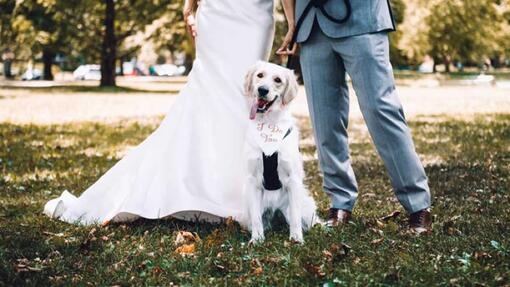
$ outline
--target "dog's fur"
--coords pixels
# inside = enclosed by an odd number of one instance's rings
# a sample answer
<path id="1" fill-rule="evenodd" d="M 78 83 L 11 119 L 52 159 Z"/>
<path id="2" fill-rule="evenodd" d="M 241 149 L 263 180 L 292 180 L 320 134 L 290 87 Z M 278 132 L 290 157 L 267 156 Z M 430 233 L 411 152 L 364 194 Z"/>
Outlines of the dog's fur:
<path id="1" fill-rule="evenodd" d="M 282 187 L 276 190 L 268 190 L 264 189 L 263 164 L 263 152 L 259 145 L 255 142 L 253 133 L 248 132 L 246 149 L 248 170 L 244 188 L 245 206 L 248 215 L 247 224 L 251 232 L 251 243 L 264 241 L 264 229 L 262 217 L 263 213 L 268 210 L 272 212 L 279 209 L 289 225 L 291 239 L 303 243 L 303 229 L 306 230 L 319 221 L 316 215 L 316 204 L 303 184 L 304 173 L 302 160 L 299 150 L 299 136 L 298 129 L 287 107 L 290 102 L 294 99 L 298 92 L 298 84 L 292 71 L 277 65 L 265 62 L 258 62 L 250 69 L 245 78 L 245 94 L 251 110 L 250 118 L 252 124 L 262 121 L 268 123 L 291 122 L 291 131 L 281 142 L 277 151 L 278 155 L 278 162 L 277 171 Z M 262 98 L 265 105 L 257 102 Z M 255 106 L 259 108 L 257 113 L 254 113 Z M 271 103 L 270 107 L 266 109 L 267 103 Z"/>

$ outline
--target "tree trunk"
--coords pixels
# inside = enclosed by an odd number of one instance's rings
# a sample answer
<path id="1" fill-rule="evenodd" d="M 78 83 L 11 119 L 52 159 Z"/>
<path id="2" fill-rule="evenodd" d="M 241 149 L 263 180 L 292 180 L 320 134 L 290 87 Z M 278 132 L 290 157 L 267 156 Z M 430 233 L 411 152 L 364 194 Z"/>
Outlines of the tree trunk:
<path id="1" fill-rule="evenodd" d="M 43 63 L 43 79 L 46 80 L 53 80 L 54 78 L 52 72 L 52 68 L 55 55 L 56 54 L 51 51 L 44 48 L 42 57 Z"/>
<path id="2" fill-rule="evenodd" d="M 444 58 L 445 72 L 448 73 L 450 73 L 450 62 L 451 62 L 449 57 L 447 56 L 445 57 Z"/>
<path id="3" fill-rule="evenodd" d="M 11 67 L 12 61 L 10 60 L 4 60 L 3 65 L 4 63 L 3 69 L 4 67 L 4 71 L 3 71 L 5 79 L 11 79 L 12 77 Z"/>
<path id="4" fill-rule="evenodd" d="M 433 56 L 432 58 L 433 60 L 433 73 L 437 73 L 437 66 L 439 62 L 439 59 L 438 58 Z"/>
<path id="5" fill-rule="evenodd" d="M 105 27 L 105 31 L 102 44 L 101 55 L 101 77 L 100 86 L 116 86 L 115 79 L 116 48 L 116 40 L 114 28 L 115 14 L 115 5 L 114 0 L 105 0 L 106 5 L 104 27 Z"/>
<path id="6" fill-rule="evenodd" d="M 3 72 L 5 79 L 11 79 L 13 78 L 12 71 L 12 64 L 15 58 L 15 56 L 13 52 L 8 48 L 6 49 L 5 49 L 1 55 L 1 59 L 3 62 Z"/>
<path id="7" fill-rule="evenodd" d="M 119 75 L 124 76 L 123 61 L 124 59 L 121 57 L 119 60 L 119 67 L 120 71 Z"/>

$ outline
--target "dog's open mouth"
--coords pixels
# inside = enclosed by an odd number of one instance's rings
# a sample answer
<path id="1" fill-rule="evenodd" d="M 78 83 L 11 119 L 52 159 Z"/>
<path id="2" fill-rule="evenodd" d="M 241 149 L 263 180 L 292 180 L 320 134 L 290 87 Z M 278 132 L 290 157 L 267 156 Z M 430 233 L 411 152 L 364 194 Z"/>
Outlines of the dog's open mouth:
<path id="1" fill-rule="evenodd" d="M 256 115 L 256 113 L 263 113 L 267 111 L 274 103 L 278 97 L 277 95 L 272 101 L 269 101 L 259 98 L 255 101 L 251 108 L 250 115 L 250 119 L 254 119 Z"/>

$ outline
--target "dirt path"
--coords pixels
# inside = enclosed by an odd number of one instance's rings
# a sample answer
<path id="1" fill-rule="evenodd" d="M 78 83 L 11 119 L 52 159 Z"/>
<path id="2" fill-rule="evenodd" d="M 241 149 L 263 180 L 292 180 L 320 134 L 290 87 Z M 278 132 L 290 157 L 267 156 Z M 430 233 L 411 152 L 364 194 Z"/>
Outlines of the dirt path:
<path id="1" fill-rule="evenodd" d="M 167 114 L 176 98 L 175 94 L 149 93 L 134 93 L 120 94 L 76 92 L 66 92 L 54 94 L 50 92 L 25 89 L 12 89 L 3 87 L 0 91 L 0 122 L 47 124 L 55 124 L 68 122 L 91 121 L 111 122 L 127 118 L 141 120 L 151 117 Z M 424 87 L 410 87 L 400 86 L 398 91 L 404 106 L 406 116 L 411 119 L 421 115 L 433 115 L 468 116 L 478 113 L 510 113 L 510 89 L 506 89 L 487 86 L 461 86 L 428 88 Z M 305 93 L 302 87 L 300 93 L 292 106 L 293 113 L 297 115 L 308 116 Z M 362 118 L 355 96 L 351 96 L 351 119 L 357 119 Z"/>

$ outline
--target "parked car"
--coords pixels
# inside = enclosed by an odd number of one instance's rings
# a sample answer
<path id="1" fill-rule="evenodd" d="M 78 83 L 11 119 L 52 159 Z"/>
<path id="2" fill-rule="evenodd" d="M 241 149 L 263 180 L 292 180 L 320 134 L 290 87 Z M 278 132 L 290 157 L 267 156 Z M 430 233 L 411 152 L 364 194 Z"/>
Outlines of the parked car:
<path id="1" fill-rule="evenodd" d="M 28 69 L 21 75 L 21 79 L 25 81 L 36 80 L 40 80 L 42 77 L 42 73 L 40 70 L 36 69 Z"/>
<path id="2" fill-rule="evenodd" d="M 86 65 L 80 65 L 77 69 L 73 71 L 73 75 L 74 79 L 79 80 L 100 80 L 101 78 L 101 74 L 100 65 L 90 64 Z"/>
<path id="3" fill-rule="evenodd" d="M 144 66 L 140 63 L 130 62 L 123 62 L 122 67 L 123 72 L 122 70 L 124 76 L 144 76 L 146 75 Z M 116 74 L 119 75 L 121 71 L 119 67 L 117 67 L 116 70 Z"/>
<path id="4" fill-rule="evenodd" d="M 182 75 L 185 71 L 186 70 L 184 66 L 179 66 L 171 64 L 162 64 L 160 65 L 153 65 L 149 70 L 151 71 L 151 75 L 160 76 L 178 76 Z"/>

